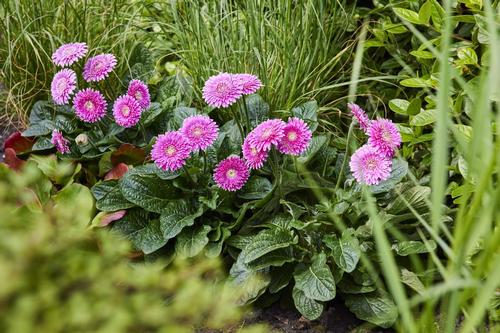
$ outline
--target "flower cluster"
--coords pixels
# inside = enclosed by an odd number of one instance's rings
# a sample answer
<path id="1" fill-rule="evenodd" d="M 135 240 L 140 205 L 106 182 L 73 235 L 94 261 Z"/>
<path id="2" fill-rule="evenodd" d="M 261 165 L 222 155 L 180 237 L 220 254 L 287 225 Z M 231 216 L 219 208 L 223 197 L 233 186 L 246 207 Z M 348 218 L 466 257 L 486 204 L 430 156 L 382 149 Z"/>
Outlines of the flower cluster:
<path id="1" fill-rule="evenodd" d="M 210 77 L 205 83 L 203 90 L 203 97 L 207 104 L 213 107 L 219 108 L 221 107 L 225 108 L 235 103 L 241 96 L 255 93 L 262 85 L 261 81 L 254 75 L 250 74 L 240 74 L 220 73 L 220 74 Z"/>
<path id="2" fill-rule="evenodd" d="M 185 118 L 182 127 L 177 131 L 170 131 L 158 136 L 151 152 L 151 156 L 156 165 L 160 168 L 166 171 L 175 171 L 184 166 L 191 153 L 200 150 L 204 151 L 215 142 L 218 136 L 218 126 L 211 118 L 205 115 L 198 115 Z"/>
<path id="3" fill-rule="evenodd" d="M 396 150 L 400 147 L 402 139 L 398 129 L 392 121 L 388 119 L 384 119 L 370 120 L 364 111 L 358 105 L 351 103 L 348 106 L 362 129 L 368 136 L 368 143 L 361 147 L 351 156 L 350 167 L 354 177 L 360 184 L 373 185 L 378 184 L 386 179 L 390 176 L 392 164 L 392 158 L 395 154 Z"/>
<path id="4" fill-rule="evenodd" d="M 52 133 L 51 142 L 61 154 L 65 154 L 70 152 L 69 143 L 69 141 L 65 138 L 63 136 L 61 132 L 55 129 Z"/>
<path id="5" fill-rule="evenodd" d="M 104 96 L 99 90 L 89 87 L 77 91 L 77 74 L 71 68 L 64 68 L 55 74 L 51 84 L 51 95 L 55 104 L 62 105 L 72 102 L 73 107 L 76 117 L 85 123 L 95 123 L 103 119 L 107 115 L 108 103 Z M 150 105 L 150 96 L 148 88 L 144 82 L 137 80 L 131 80 L 126 94 L 118 97 L 113 104 L 113 116 L 117 124 L 126 128 L 133 127 L 139 122 L 141 115 Z M 83 67 L 82 76 L 86 82 L 91 83 L 100 81 L 108 77 L 115 67 L 117 63 L 116 57 L 111 54 L 99 54 L 88 59 Z M 88 49 L 86 43 L 69 43 L 61 46 L 52 54 L 52 61 L 57 65 L 63 67 L 70 66 L 87 55 Z M 58 131 L 53 137 L 53 141 L 62 142 L 62 133 Z M 62 145 L 54 143 L 60 153 L 65 153 L 65 149 L 59 149 Z"/>
<path id="6" fill-rule="evenodd" d="M 242 147 L 243 159 L 235 156 L 232 156 L 220 162 L 215 171 L 214 175 L 214 179 L 218 186 L 225 190 L 231 191 L 235 191 L 243 187 L 248 179 L 250 169 L 258 169 L 262 167 L 269 156 L 269 152 L 274 145 L 280 153 L 296 156 L 302 154 L 307 148 L 312 137 L 312 133 L 304 121 L 295 117 L 289 119 L 287 123 L 279 119 L 270 119 L 263 122 L 256 127 L 248 134 L 243 143 Z"/>

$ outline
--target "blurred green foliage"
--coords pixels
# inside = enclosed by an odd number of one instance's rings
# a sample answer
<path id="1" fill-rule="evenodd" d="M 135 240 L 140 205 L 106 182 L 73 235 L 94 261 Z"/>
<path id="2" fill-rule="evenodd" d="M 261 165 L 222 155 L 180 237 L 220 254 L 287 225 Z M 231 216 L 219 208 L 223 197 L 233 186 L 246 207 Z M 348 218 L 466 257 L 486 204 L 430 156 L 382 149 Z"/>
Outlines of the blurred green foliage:
<path id="1" fill-rule="evenodd" d="M 92 231 L 87 226 L 94 209 L 92 195 L 87 187 L 67 181 L 65 185 L 55 184 L 31 161 L 20 174 L 15 173 L 0 164 L 0 281 L 0 332 L 28 332 L 193 332 L 197 328 L 245 332 L 265 332 L 264 327 L 254 326 L 239 330 L 230 325 L 241 318 L 242 310 L 234 304 L 239 293 L 221 282 L 222 276 L 216 261 L 206 260 L 197 263 L 177 262 L 166 271 L 160 262 L 153 263 L 131 262 L 128 257 L 132 256 L 128 243 L 107 230 Z M 68 174 L 74 166 L 63 165 L 58 171 Z"/>

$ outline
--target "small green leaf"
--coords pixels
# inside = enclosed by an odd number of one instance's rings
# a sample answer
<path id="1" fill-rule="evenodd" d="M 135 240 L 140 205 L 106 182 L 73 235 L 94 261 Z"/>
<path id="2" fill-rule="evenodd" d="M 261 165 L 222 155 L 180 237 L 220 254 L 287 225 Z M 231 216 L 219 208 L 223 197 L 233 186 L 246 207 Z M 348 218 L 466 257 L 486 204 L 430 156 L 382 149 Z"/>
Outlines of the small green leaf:
<path id="1" fill-rule="evenodd" d="M 468 65 L 474 65 L 478 63 L 478 57 L 476 53 L 473 48 L 467 47 L 463 47 L 458 49 L 457 54 L 458 58 L 461 60 L 461 64 Z"/>
<path id="2" fill-rule="evenodd" d="M 344 296 L 346 305 L 358 318 L 372 323 L 384 328 L 389 328 L 394 324 L 398 316 L 398 310 L 392 299 L 387 295 L 382 295 L 376 292 L 364 294 L 345 294 Z"/>
<path id="3" fill-rule="evenodd" d="M 193 257 L 200 253 L 208 243 L 209 239 L 207 236 L 211 229 L 210 225 L 202 225 L 194 228 L 185 229 L 179 234 L 176 240 L 175 250 L 177 255 L 184 258 L 189 257 Z"/>
<path id="4" fill-rule="evenodd" d="M 419 20 L 425 24 L 428 24 L 432 13 L 432 2 L 428 0 L 428 1 L 425 2 L 421 7 L 418 14 Z"/>
<path id="5" fill-rule="evenodd" d="M 407 109 L 410 104 L 410 102 L 406 100 L 400 99 L 393 99 L 389 101 L 389 108 L 393 111 L 399 114 L 407 115 Z"/>
<path id="6" fill-rule="evenodd" d="M 322 303 L 315 300 L 307 297 L 304 292 L 296 287 L 294 287 L 292 293 L 293 298 L 295 306 L 300 313 L 306 318 L 310 320 L 314 320 L 320 317 L 323 311 L 324 307 Z"/>
<path id="7" fill-rule="evenodd" d="M 401 81 L 400 82 L 401 85 L 406 87 L 415 88 L 420 88 L 433 87 L 432 82 L 429 80 L 428 80 L 421 78 L 408 78 L 410 79 L 405 79 Z"/>
<path id="8" fill-rule="evenodd" d="M 348 273 L 353 271 L 356 267 L 361 255 L 361 251 L 359 247 L 359 243 L 357 238 L 352 236 L 350 232 L 347 230 L 343 232 L 341 239 L 336 239 L 329 243 L 326 243 L 327 246 L 333 250 L 333 257 L 336 264 L 343 270 Z"/>
<path id="9" fill-rule="evenodd" d="M 253 237 L 252 236 L 252 241 L 244 247 L 240 255 L 243 259 L 243 263 L 247 264 L 254 260 L 259 258 L 264 255 L 268 253 L 278 249 L 287 247 L 293 244 L 296 244 L 297 240 L 290 231 L 282 229 L 269 229 L 262 231 Z"/>
<path id="10" fill-rule="evenodd" d="M 428 249 L 425 243 L 420 241 L 403 241 L 392 245 L 392 249 L 400 256 L 407 256 L 411 254 L 416 254 L 427 253 L 432 251 L 436 249 L 436 244 L 432 239 L 427 242 L 431 249 Z"/>
<path id="11" fill-rule="evenodd" d="M 426 110 L 422 111 L 418 114 L 410 121 L 410 125 L 419 127 L 428 125 L 436 121 L 437 114 L 437 110 L 436 109 L 432 109 L 430 110 Z"/>
<path id="12" fill-rule="evenodd" d="M 434 59 L 435 57 L 435 56 L 432 52 L 421 50 L 414 50 L 416 51 L 411 51 L 410 54 L 418 58 L 425 59 Z"/>
<path id="13" fill-rule="evenodd" d="M 418 13 L 414 11 L 408 9 L 396 7 L 397 8 L 393 8 L 394 12 L 401 18 L 414 24 L 426 24 L 426 22 L 421 20 Z"/>
<path id="14" fill-rule="evenodd" d="M 299 266 L 294 274 L 295 284 L 296 288 L 301 290 L 308 298 L 320 301 L 328 301 L 334 298 L 336 293 L 335 281 L 329 267 L 326 263 L 326 255 L 322 253 L 315 256 L 312 263 L 307 266 L 303 265 Z"/>
<path id="15" fill-rule="evenodd" d="M 401 282 L 402 282 L 417 292 L 417 293 L 422 294 L 425 292 L 425 287 L 420 280 L 416 274 L 404 268 L 402 269 L 401 270 Z"/>
<path id="16" fill-rule="evenodd" d="M 248 200 L 255 200 L 262 199 L 272 191 L 273 187 L 271 183 L 267 178 L 256 176 L 252 176 L 242 189 L 238 194 L 239 197 Z"/>

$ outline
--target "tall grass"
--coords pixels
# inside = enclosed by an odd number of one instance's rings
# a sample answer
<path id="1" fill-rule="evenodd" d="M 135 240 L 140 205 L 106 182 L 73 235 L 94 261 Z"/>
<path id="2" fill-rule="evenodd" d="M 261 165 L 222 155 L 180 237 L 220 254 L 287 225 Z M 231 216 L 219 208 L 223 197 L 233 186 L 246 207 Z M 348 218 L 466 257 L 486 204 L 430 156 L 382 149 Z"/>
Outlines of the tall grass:
<path id="1" fill-rule="evenodd" d="M 364 192 L 370 217 L 374 223 L 374 235 L 385 282 L 400 311 L 400 319 L 397 329 L 402 332 L 483 332 L 487 330 L 498 332 L 498 317 L 500 293 L 500 188 L 497 183 L 500 172 L 500 128 L 491 124 L 500 124 L 500 105 L 497 92 L 499 83 L 500 57 L 491 56 L 479 76 L 479 85 L 475 87 L 464 81 L 449 61 L 451 30 L 451 1 L 443 1 L 446 14 L 440 50 L 432 50 L 440 61 L 439 84 L 437 91 L 437 117 L 432 148 L 431 180 L 432 196 L 428 204 L 432 215 L 423 217 L 405 198 L 401 197 L 420 224 L 419 235 L 424 243 L 434 240 L 439 246 L 427 256 L 416 257 L 414 265 L 417 275 L 432 271 L 437 272 L 433 278 L 424 279 L 425 290 L 416 296 L 409 296 L 401 280 L 401 272 L 393 252 L 390 248 L 389 241 L 397 231 L 386 225 L 377 210 L 373 197 L 368 191 Z M 449 143 L 454 143 L 463 153 L 470 171 L 462 183 L 475 189 L 454 207 L 453 223 L 445 225 L 443 205 L 453 205 L 445 189 L 449 182 L 447 170 L 450 164 Z M 454 129 L 448 100 L 455 85 L 461 85 L 473 103 L 470 125 L 473 131 L 471 142 L 464 141 Z M 484 2 L 490 38 L 490 53 L 498 55 L 500 50 L 500 36 L 495 21 L 495 13 L 489 0 Z M 409 23 L 403 22 L 423 44 L 428 41 Z M 357 82 L 360 78 L 354 77 L 352 81 Z M 361 53 L 363 48 L 357 48 Z"/>
<path id="2" fill-rule="evenodd" d="M 122 77 L 128 68 L 126 60 L 137 40 L 132 34 L 135 30 L 133 24 L 140 8 L 131 0 L 5 0 L 0 2 L 0 82 L 5 88 L 0 100 L 0 118 L 3 122 L 16 119 L 24 123 L 32 103 L 37 99 L 46 97 L 55 68 L 51 61 L 51 53 L 63 43 L 74 42 L 86 42 L 90 48 L 103 52 L 110 52 L 117 55 L 119 63 L 115 72 L 117 77 Z"/>
<path id="3" fill-rule="evenodd" d="M 146 8 L 162 29 L 163 33 L 174 40 L 177 50 L 173 50 L 195 81 L 195 87 L 199 95 L 205 80 L 210 76 L 222 71 L 229 72 L 248 72 L 258 75 L 266 87 L 262 92 L 273 109 L 288 108 L 308 98 L 315 97 L 321 102 L 340 91 L 317 91 L 320 87 L 342 80 L 347 68 L 342 68 L 345 53 L 352 52 L 353 41 L 349 40 L 352 33 L 347 33 L 352 13 L 352 2 L 341 0 L 336 1 L 322 0 L 291 1 L 257 0 L 239 1 L 195 0 L 173 2 L 149 1 Z"/>

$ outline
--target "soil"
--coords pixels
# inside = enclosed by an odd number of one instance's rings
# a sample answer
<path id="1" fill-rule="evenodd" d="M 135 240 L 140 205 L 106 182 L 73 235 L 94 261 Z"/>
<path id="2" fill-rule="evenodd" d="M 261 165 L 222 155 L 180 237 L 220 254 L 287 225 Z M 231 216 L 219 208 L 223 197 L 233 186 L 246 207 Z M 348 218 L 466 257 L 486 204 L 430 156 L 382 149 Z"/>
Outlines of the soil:
<path id="1" fill-rule="evenodd" d="M 310 321 L 301 316 L 295 309 L 285 309 L 280 307 L 279 302 L 275 303 L 267 308 L 255 310 L 245 322 L 245 324 L 264 323 L 271 327 L 275 332 L 298 333 L 390 333 L 395 331 L 391 329 L 382 329 L 360 320 L 352 313 L 347 309 L 341 300 L 335 300 L 329 304 L 329 306 L 318 320 Z"/>

